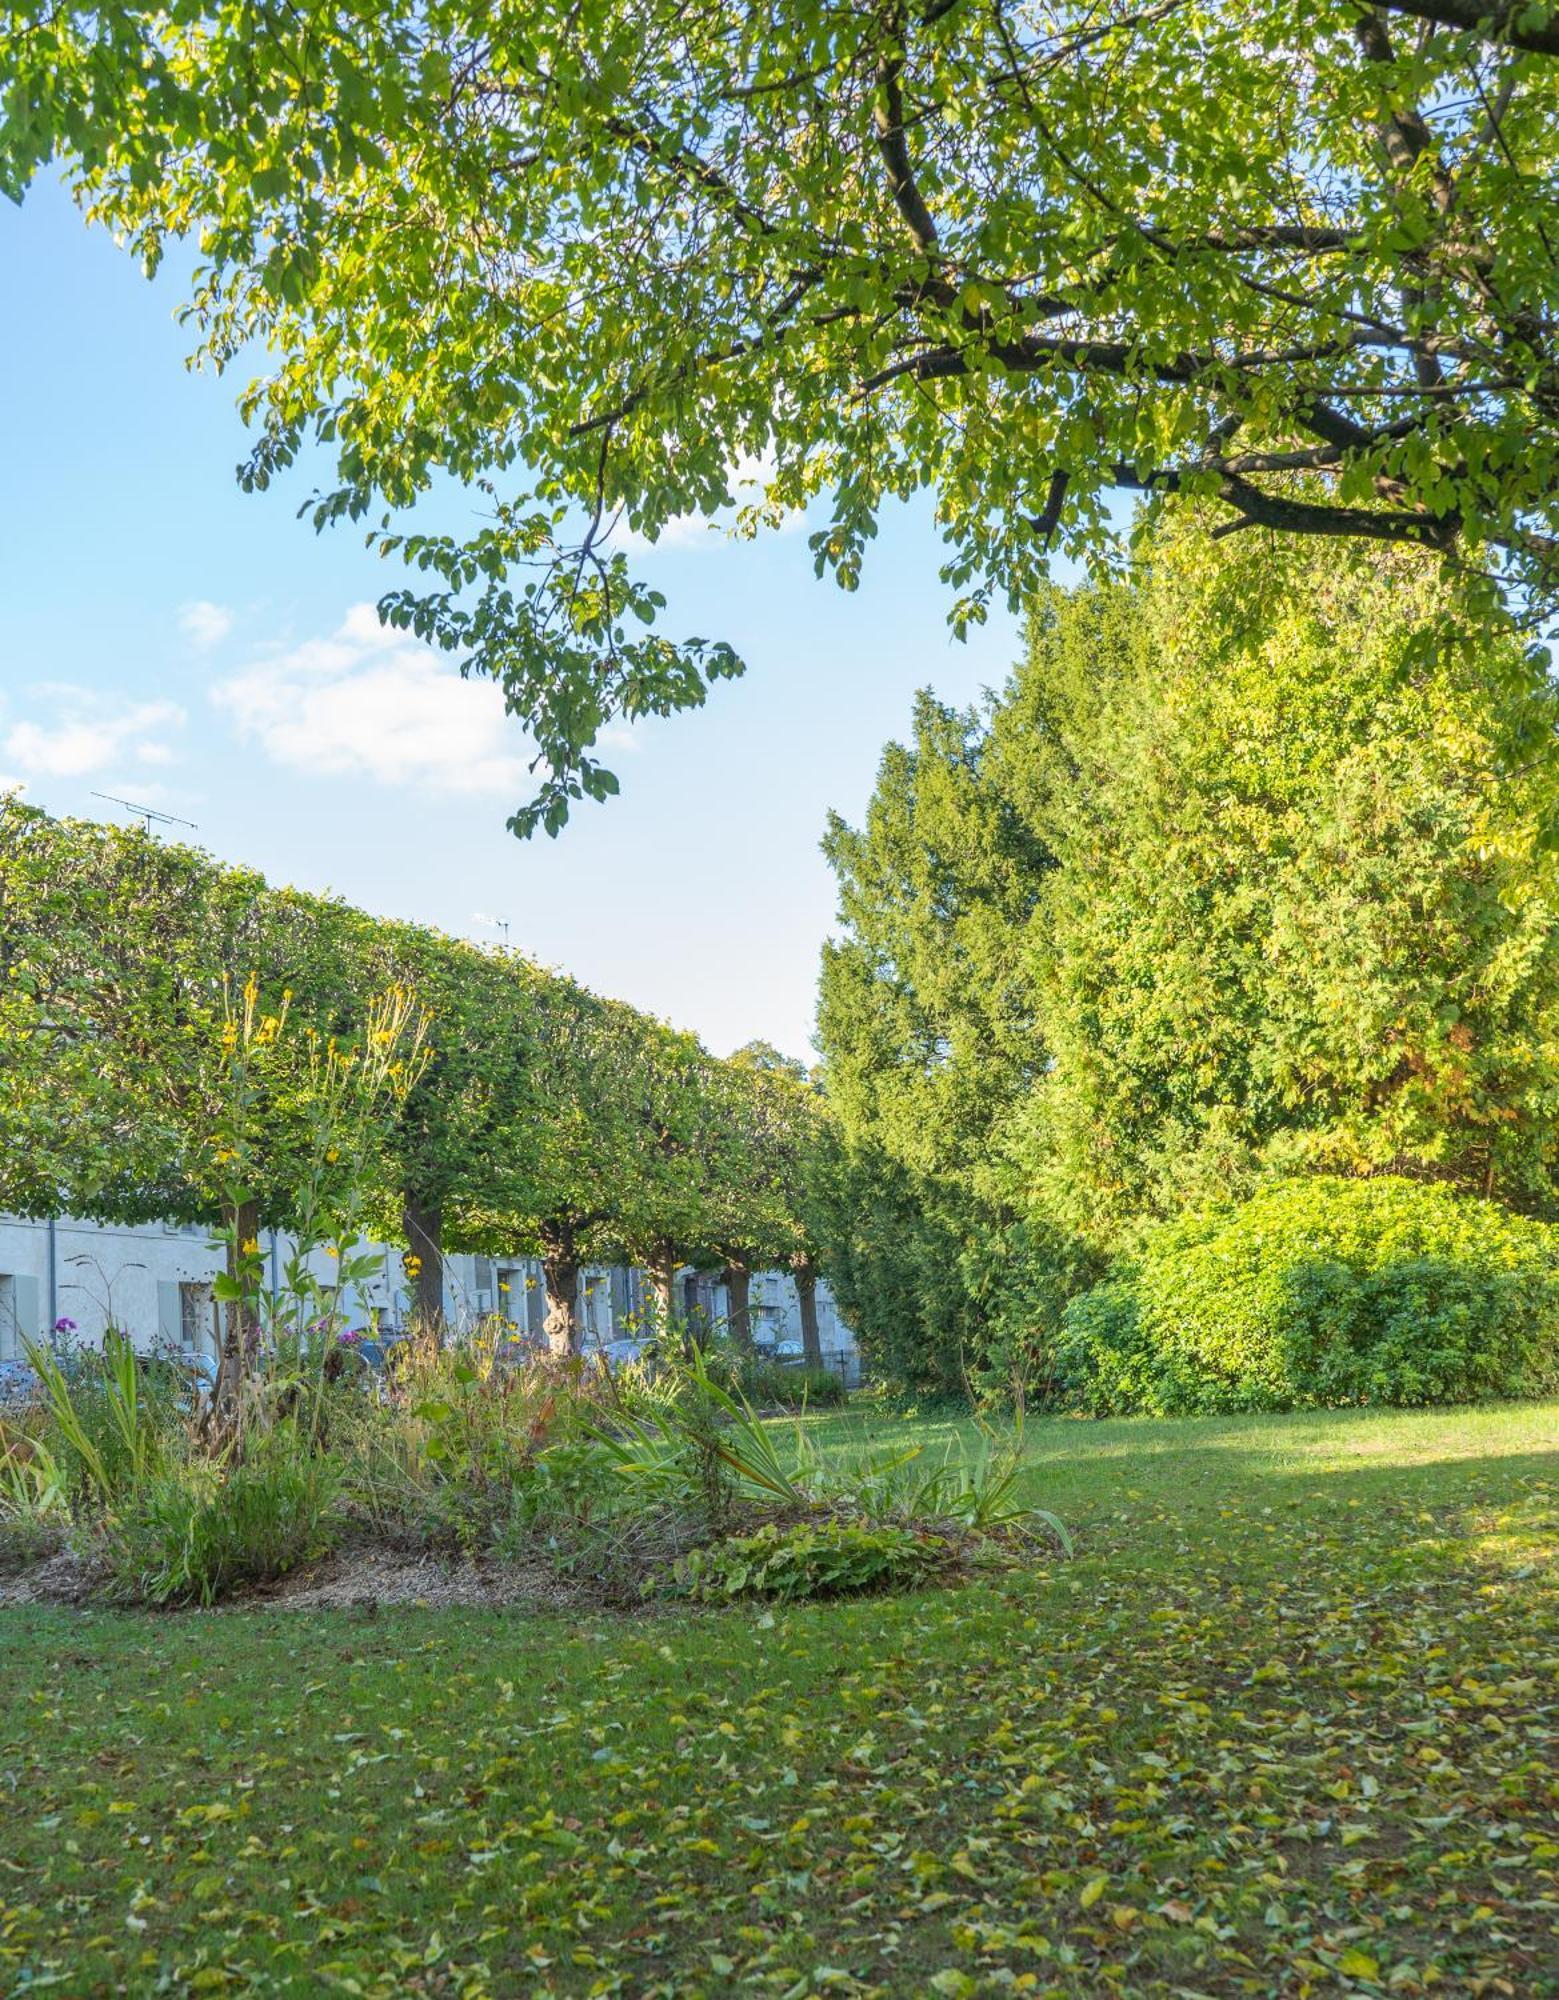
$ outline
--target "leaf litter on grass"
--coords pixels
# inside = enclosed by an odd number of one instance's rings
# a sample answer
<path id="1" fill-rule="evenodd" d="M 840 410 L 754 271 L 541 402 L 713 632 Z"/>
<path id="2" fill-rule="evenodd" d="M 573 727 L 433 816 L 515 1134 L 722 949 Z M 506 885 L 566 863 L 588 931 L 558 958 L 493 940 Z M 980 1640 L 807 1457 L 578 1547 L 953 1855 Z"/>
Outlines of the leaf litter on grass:
<path id="1" fill-rule="evenodd" d="M 281 1991 L 385 1994 L 882 1995 L 1551 1995 L 1559 1992 L 1559 1612 L 1553 1586 L 1554 1488 L 1511 1465 L 1450 1505 L 1425 1507 L 1419 1482 L 1363 1508 L 1317 1487 L 1268 1515 L 1253 1487 L 1217 1536 L 1184 1537 L 1171 1509 L 1150 1500 L 1108 1548 L 941 1594 L 631 1623 L 599 1616 L 568 1624 L 470 1611 L 187 1620 L 176 1626 L 99 1614 L 17 1613 L 7 1637 L 13 1699 L 0 1719 L 0 1984 L 77 1992 Z"/>

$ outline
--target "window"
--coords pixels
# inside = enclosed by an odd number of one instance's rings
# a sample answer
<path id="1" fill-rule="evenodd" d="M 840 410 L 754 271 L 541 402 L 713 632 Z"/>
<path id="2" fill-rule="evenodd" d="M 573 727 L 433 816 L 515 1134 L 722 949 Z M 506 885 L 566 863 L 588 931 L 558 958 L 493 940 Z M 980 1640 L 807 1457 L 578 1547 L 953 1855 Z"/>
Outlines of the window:
<path id="1" fill-rule="evenodd" d="M 23 1358 L 23 1338 L 41 1338 L 38 1302 L 39 1294 L 38 1280 L 27 1276 L 0 1273 L 0 1360 L 14 1360 Z"/>
<path id="2" fill-rule="evenodd" d="M 180 1348 L 182 1355 L 192 1358 L 217 1351 L 211 1285 L 201 1282 L 180 1282 L 179 1289 Z"/>
<path id="3" fill-rule="evenodd" d="M 187 1361 L 220 1353 L 220 1338 L 211 1284 L 207 1281 L 182 1281 L 160 1280 L 158 1286 L 159 1346 L 168 1355 L 176 1354 Z"/>

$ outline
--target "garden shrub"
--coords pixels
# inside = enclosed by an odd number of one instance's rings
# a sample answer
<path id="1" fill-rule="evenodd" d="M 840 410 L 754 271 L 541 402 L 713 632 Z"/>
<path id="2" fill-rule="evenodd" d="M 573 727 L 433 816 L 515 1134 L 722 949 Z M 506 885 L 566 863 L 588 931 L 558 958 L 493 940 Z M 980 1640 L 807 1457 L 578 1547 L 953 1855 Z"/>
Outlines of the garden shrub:
<path id="1" fill-rule="evenodd" d="M 275 1580 L 326 1548 L 327 1519 L 337 1488 L 337 1469 L 285 1429 L 260 1440 L 245 1460 L 224 1468 L 212 1460 L 173 1465 L 146 1481 L 105 1525 L 104 1549 L 117 1595 L 156 1604 L 209 1603 L 241 1586 Z"/>
<path id="2" fill-rule="evenodd" d="M 11 1516 L 0 1513 L 0 1578 L 21 1572 L 55 1554 L 65 1543 L 64 1525 L 58 1520 L 33 1516 Z"/>
<path id="3" fill-rule="evenodd" d="M 958 1259 L 961 1280 L 981 1316 L 981 1340 L 965 1357 L 966 1385 L 981 1404 L 996 1405 L 1046 1400 L 1054 1388 L 1057 1343 L 1067 1303 L 1102 1275 L 1102 1260 L 1074 1235 L 1038 1222 L 1020 1222 L 1000 1228 L 979 1227 Z"/>
<path id="4" fill-rule="evenodd" d="M 732 1372 L 735 1385 L 754 1406 L 789 1408 L 836 1408 L 844 1406 L 848 1397 L 840 1375 L 820 1366 L 791 1366 L 764 1354 L 745 1354 L 737 1360 Z"/>
<path id="5" fill-rule="evenodd" d="M 1071 1304 L 1064 1320 L 1063 1367 L 1075 1401 L 1096 1414 L 1290 1409 L 1356 1403 L 1417 1405 L 1542 1392 L 1559 1382 L 1559 1230 L 1444 1186 L 1392 1178 L 1313 1177 L 1270 1185 L 1234 1210 L 1172 1224 L 1149 1233 L 1133 1266 Z"/>
<path id="6" fill-rule="evenodd" d="M 749 1598 L 789 1601 L 909 1587 L 952 1562 L 955 1546 L 944 1536 L 883 1524 L 866 1524 L 826 1517 L 787 1525 L 771 1522 L 746 1535 L 734 1535 L 682 1556 L 660 1583 L 662 1589 L 703 1602 L 727 1603 Z"/>
<path id="7" fill-rule="evenodd" d="M 507 1562 L 541 1560 L 563 1575 L 631 1572 L 637 1559 L 636 1542 L 646 1517 L 661 1511 L 669 1517 L 678 1513 L 674 1503 L 644 1499 L 622 1475 L 617 1454 L 599 1439 L 569 1436 L 537 1454 L 513 1489 L 509 1515 L 494 1526 L 491 1544 L 494 1555 Z"/>

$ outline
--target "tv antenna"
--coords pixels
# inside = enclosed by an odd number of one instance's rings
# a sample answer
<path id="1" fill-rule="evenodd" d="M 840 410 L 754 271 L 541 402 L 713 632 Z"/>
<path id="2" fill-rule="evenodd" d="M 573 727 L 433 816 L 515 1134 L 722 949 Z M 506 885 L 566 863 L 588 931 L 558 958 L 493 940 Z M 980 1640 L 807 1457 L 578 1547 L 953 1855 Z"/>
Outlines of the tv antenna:
<path id="1" fill-rule="evenodd" d="M 146 834 L 151 834 L 153 823 L 182 826 L 198 831 L 196 823 L 145 805 L 116 796 L 94 791 L 90 796 L 118 804 L 144 820 Z"/>
<path id="2" fill-rule="evenodd" d="M 485 915 L 481 913 L 475 913 L 473 919 L 478 924 L 498 931 L 501 937 L 503 950 L 507 951 L 509 947 L 510 920 L 505 917 Z"/>

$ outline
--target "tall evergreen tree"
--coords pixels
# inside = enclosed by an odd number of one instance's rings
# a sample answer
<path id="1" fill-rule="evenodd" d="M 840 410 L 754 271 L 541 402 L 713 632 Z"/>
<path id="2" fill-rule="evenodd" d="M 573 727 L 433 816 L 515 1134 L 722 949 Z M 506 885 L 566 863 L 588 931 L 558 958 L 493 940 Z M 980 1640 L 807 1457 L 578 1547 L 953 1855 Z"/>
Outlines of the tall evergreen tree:
<path id="1" fill-rule="evenodd" d="M 1023 789 L 986 712 L 949 710 L 924 691 L 916 701 L 912 741 L 887 747 L 864 825 L 858 831 L 832 815 L 823 848 L 838 877 L 841 933 L 823 949 L 818 1027 L 829 1096 L 838 1123 L 819 1184 L 828 1273 L 837 1296 L 881 1362 L 933 1388 L 957 1388 L 964 1356 L 981 1350 L 980 1320 L 957 1275 L 963 1252 L 1016 1218 L 1003 1196 L 1003 1123 L 1037 1081 L 1045 1056 L 1025 938 L 1052 855 L 1019 810 Z"/>
<path id="2" fill-rule="evenodd" d="M 1330 551 L 1325 560 L 1275 540 L 1216 550 L 1191 525 L 1162 537 L 1132 584 L 1051 600 L 1031 621 L 1029 654 L 994 727 L 1031 750 L 1028 810 L 1059 856 L 1032 931 L 1031 971 L 1053 1061 L 1011 1139 L 1027 1203 L 1106 1240 L 1135 1219 L 1217 1199 L 1286 1166 L 1434 1176 L 1532 1208 L 1548 1206 L 1555 1158 L 1559 955 L 1552 848 L 1559 828 L 1554 692 L 1516 637 L 1463 624 L 1457 595 L 1434 566 L 1403 552 Z"/>

